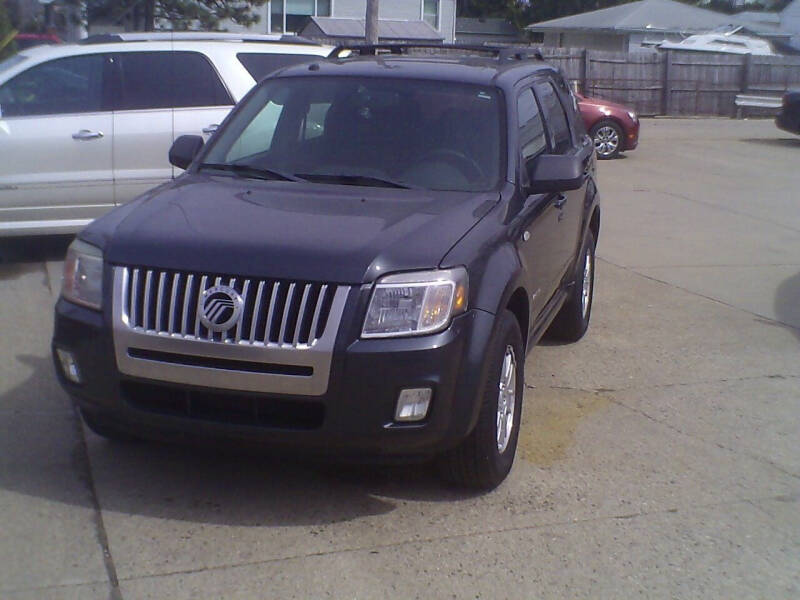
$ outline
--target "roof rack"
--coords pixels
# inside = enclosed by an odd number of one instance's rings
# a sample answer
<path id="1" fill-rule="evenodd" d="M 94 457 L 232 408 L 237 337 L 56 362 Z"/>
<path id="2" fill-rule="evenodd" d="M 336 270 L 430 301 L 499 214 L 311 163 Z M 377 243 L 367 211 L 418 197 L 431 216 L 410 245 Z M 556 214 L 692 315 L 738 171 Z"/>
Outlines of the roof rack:
<path id="1" fill-rule="evenodd" d="M 156 41 L 232 41 L 289 44 L 321 46 L 321 44 L 304 37 L 293 35 L 245 34 L 221 32 L 208 32 L 161 31 L 153 32 L 108 33 L 91 35 L 76 42 L 83 45 L 129 42 Z"/>
<path id="2" fill-rule="evenodd" d="M 345 58 L 351 55 L 345 52 L 355 53 L 360 56 L 373 56 L 383 53 L 398 55 L 407 54 L 407 50 L 414 49 L 461 50 L 475 52 L 483 52 L 494 55 L 501 62 L 509 60 L 544 60 L 540 48 L 488 45 L 417 43 L 380 43 L 378 44 L 356 44 L 336 46 L 330 54 L 330 58 Z"/>

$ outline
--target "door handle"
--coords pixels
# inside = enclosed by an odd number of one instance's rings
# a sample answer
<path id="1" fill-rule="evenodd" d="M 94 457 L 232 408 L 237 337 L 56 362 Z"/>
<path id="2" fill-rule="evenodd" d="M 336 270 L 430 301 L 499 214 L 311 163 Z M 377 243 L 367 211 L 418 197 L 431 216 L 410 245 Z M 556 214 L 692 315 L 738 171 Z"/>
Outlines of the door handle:
<path id="1" fill-rule="evenodd" d="M 72 138 L 76 140 L 89 140 L 102 138 L 105 135 L 99 131 L 93 131 L 85 129 L 82 129 L 72 135 Z"/>
<path id="2" fill-rule="evenodd" d="M 213 134 L 218 129 L 219 125 L 220 124 L 212 124 L 202 129 L 203 134 Z"/>
<path id="3" fill-rule="evenodd" d="M 557 197 L 555 203 L 554 201 L 554 206 L 558 209 L 562 209 L 565 204 L 567 200 L 567 196 L 563 194 L 559 194 Z"/>

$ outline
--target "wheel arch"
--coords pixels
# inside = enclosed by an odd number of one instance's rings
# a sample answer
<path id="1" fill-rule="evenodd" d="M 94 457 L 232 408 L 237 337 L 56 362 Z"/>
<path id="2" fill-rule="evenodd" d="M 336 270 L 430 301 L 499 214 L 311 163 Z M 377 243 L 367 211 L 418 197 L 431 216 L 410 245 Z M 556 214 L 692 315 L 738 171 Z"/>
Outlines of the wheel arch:
<path id="1" fill-rule="evenodd" d="M 515 317 L 521 330 L 523 344 L 523 348 L 527 351 L 527 346 L 529 334 L 530 312 L 530 307 L 528 299 L 528 295 L 523 287 L 517 287 L 513 292 L 507 302 L 505 308 L 511 312 Z"/>

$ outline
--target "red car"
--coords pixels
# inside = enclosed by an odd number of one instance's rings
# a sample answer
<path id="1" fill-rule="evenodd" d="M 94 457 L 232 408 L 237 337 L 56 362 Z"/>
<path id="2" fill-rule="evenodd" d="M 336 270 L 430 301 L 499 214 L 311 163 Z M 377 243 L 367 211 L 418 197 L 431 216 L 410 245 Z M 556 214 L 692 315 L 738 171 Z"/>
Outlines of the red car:
<path id="1" fill-rule="evenodd" d="M 578 101 L 580 112 L 587 130 L 594 141 L 598 158 L 603 159 L 615 158 L 622 152 L 636 149 L 638 142 L 640 123 L 638 117 L 634 111 L 622 105 L 595 98 L 591 98 L 576 94 Z"/>

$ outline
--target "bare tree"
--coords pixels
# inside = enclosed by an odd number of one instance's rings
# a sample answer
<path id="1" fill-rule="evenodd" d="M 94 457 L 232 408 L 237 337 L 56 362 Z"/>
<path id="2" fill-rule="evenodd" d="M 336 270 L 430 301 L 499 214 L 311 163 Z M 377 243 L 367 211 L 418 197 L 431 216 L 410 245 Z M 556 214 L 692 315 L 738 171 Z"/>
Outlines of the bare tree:
<path id="1" fill-rule="evenodd" d="M 367 0 L 366 7 L 365 37 L 368 44 L 377 44 L 379 40 L 378 30 L 379 0 Z"/>

